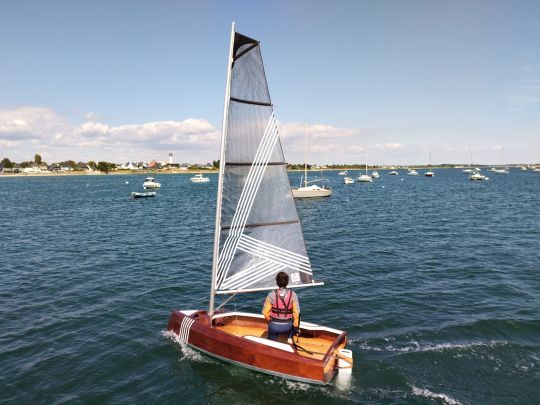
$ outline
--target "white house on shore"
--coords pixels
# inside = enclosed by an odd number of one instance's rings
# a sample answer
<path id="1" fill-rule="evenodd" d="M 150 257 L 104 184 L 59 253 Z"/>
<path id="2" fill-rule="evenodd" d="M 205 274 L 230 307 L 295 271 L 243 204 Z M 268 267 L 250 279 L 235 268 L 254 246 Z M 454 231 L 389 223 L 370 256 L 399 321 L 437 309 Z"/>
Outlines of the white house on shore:
<path id="1" fill-rule="evenodd" d="M 41 173 L 49 173 L 48 167 L 45 165 L 34 165 L 34 166 L 23 168 L 22 171 L 24 173 L 30 174 Z"/>

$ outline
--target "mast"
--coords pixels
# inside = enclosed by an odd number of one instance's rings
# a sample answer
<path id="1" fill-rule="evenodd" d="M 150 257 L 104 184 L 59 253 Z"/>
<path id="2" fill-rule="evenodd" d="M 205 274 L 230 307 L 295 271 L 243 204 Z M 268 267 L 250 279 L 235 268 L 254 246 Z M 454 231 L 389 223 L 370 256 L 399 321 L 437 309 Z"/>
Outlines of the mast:
<path id="1" fill-rule="evenodd" d="M 307 121 L 305 124 L 305 159 L 304 157 L 305 163 L 304 184 L 304 185 L 306 188 L 308 184 L 307 175 Z"/>
<path id="2" fill-rule="evenodd" d="M 366 175 L 368 174 L 367 167 L 367 152 L 365 149 L 365 171 Z"/>
<path id="3" fill-rule="evenodd" d="M 471 169 L 472 163 L 472 152 L 470 144 L 469 145 L 470 158 L 469 165 L 469 169 Z"/>
<path id="4" fill-rule="evenodd" d="M 230 85 L 232 68 L 232 64 L 235 30 L 235 23 L 233 22 L 231 27 L 230 44 L 227 72 L 226 88 L 225 95 L 222 128 L 220 160 L 218 186 L 216 209 L 216 216 L 212 269 L 209 308 L 208 312 L 211 320 L 214 312 L 215 298 L 215 287 L 218 264 L 219 245 L 221 225 L 221 212 L 222 198 L 223 178 L 225 163 L 224 164 L 225 148 L 225 141 L 228 119 L 228 113 L 230 97 Z"/>

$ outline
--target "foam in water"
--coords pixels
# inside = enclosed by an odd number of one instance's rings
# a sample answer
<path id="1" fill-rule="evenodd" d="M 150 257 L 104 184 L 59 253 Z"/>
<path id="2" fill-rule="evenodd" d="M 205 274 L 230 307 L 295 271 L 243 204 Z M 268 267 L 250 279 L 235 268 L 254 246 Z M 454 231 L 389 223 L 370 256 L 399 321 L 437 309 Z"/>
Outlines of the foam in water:
<path id="1" fill-rule="evenodd" d="M 419 343 L 417 341 L 411 340 L 410 342 L 402 347 L 397 347 L 394 345 L 387 345 L 383 347 L 377 346 L 372 346 L 366 343 L 366 341 L 358 342 L 358 345 L 361 349 L 380 352 L 388 351 L 389 352 L 410 353 L 419 352 L 441 351 L 457 349 L 468 349 L 476 347 L 495 347 L 495 346 L 508 344 L 508 342 L 504 341 L 477 342 L 461 343 Z M 351 341 L 351 344 L 356 342 Z"/>
<path id="2" fill-rule="evenodd" d="M 171 331 L 165 331 L 165 330 L 161 332 L 163 336 L 169 338 L 180 346 L 182 354 L 181 361 L 186 360 L 190 360 L 203 363 L 208 363 L 212 361 L 205 357 L 199 352 L 193 349 L 188 345 L 185 342 L 181 341 L 178 335 Z"/>
<path id="3" fill-rule="evenodd" d="M 412 390 L 412 393 L 417 396 L 420 396 L 428 398 L 437 399 L 441 399 L 445 404 L 454 405 L 461 405 L 461 402 L 447 395 L 438 393 L 435 393 L 429 390 L 424 388 L 420 388 L 415 386 L 411 386 Z"/>

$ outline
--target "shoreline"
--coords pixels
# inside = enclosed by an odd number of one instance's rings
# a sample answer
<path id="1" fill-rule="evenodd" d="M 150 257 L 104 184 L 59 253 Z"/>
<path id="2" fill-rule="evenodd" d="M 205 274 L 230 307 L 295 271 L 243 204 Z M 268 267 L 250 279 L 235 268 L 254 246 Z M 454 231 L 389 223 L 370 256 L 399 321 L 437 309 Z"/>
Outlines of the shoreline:
<path id="1" fill-rule="evenodd" d="M 96 176 L 102 176 L 111 175 L 115 176 L 120 175 L 143 175 L 150 176 L 179 174 L 182 175 L 207 174 L 219 173 L 219 170 L 201 170 L 183 171 L 177 170 L 155 171 L 135 171 L 131 170 L 121 171 L 115 170 L 107 173 L 99 172 L 76 171 L 70 172 L 31 173 L 0 173 L 0 178 L 43 177 Z M 346 170 L 347 171 L 362 171 L 366 169 L 362 168 L 330 168 L 328 169 L 308 169 L 308 172 L 329 172 Z M 368 168 L 368 170 L 404 170 L 406 169 L 373 168 Z M 452 167 L 433 167 L 431 168 L 435 170 L 448 169 L 452 169 Z M 293 169 L 291 170 L 287 170 L 287 172 L 304 172 L 304 169 Z M 415 167 L 421 170 L 427 169 L 427 167 Z"/>

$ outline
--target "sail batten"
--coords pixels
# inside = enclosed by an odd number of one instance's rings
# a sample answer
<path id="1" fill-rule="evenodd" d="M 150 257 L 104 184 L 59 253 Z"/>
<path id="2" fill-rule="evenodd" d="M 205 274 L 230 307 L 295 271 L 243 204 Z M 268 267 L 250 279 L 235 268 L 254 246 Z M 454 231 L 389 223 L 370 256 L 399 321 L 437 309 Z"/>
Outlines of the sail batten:
<path id="1" fill-rule="evenodd" d="M 313 281 L 313 276 L 291 190 L 286 169 L 286 164 L 279 138 L 278 123 L 274 113 L 262 60 L 260 43 L 256 40 L 235 32 L 230 57 L 230 82 L 227 89 L 226 118 L 222 136 L 226 138 L 222 143 L 222 158 L 220 162 L 219 225 L 215 235 L 218 240 L 218 253 L 214 260 L 213 291 L 217 294 L 257 291 L 275 288 L 275 275 L 280 271 L 286 271 L 290 276 L 289 287 L 321 285 Z"/>

